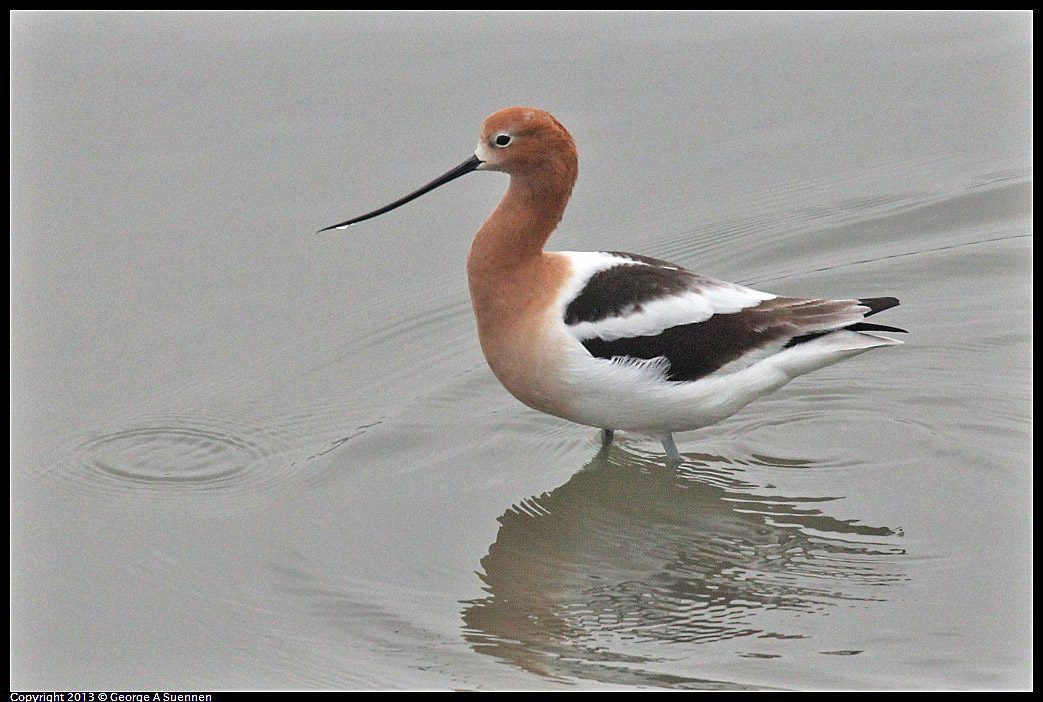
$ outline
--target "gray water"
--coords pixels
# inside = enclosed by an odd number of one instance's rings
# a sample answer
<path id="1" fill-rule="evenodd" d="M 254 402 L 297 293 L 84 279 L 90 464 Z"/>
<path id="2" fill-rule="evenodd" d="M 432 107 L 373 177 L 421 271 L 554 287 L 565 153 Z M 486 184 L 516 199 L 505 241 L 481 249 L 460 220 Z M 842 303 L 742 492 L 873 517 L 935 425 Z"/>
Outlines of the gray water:
<path id="1" fill-rule="evenodd" d="M 558 689 L 656 688 L 1027 689 L 1031 682 L 1032 17 L 1029 13 L 807 14 L 121 14 L 16 12 L 12 15 L 11 162 L 11 687 L 17 689 L 191 688 Z M 896 295 L 903 303 L 880 321 L 909 329 L 905 346 L 881 349 L 801 378 L 715 427 L 677 436 L 683 465 L 667 466 L 654 439 L 624 434 L 603 454 L 596 433 L 520 406 L 498 385 L 479 352 L 463 268 L 470 237 L 506 189 L 503 175 L 475 173 L 366 225 L 316 236 L 313 232 L 407 193 L 471 155 L 484 116 L 514 103 L 548 108 L 574 133 L 582 174 L 552 248 L 628 250 L 669 259 L 698 272 L 782 294 L 842 297 Z"/>

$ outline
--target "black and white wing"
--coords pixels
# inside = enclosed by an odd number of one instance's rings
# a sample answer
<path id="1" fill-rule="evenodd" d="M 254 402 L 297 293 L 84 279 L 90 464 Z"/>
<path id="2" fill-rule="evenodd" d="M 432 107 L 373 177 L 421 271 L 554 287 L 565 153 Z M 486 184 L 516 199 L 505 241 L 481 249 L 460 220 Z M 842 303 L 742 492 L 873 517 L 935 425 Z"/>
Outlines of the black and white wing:
<path id="1" fill-rule="evenodd" d="M 888 297 L 840 300 L 782 297 L 691 273 L 673 264 L 653 258 L 621 252 L 600 252 L 593 254 L 575 254 L 580 272 L 564 310 L 564 326 L 594 357 L 612 360 L 658 360 L 669 381 L 692 381 L 749 364 L 785 349 L 842 329 L 854 331 L 905 331 L 894 327 L 861 322 L 862 318 L 900 304 L 896 298 Z"/>

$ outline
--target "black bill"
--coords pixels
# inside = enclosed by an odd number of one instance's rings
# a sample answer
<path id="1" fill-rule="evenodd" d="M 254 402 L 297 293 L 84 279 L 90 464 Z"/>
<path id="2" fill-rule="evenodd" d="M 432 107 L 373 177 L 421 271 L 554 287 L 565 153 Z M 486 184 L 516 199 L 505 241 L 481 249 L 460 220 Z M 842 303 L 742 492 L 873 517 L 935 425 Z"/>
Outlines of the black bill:
<path id="1" fill-rule="evenodd" d="M 319 233 L 334 229 L 343 228 L 355 223 L 363 221 L 383 214 L 409 202 L 434 189 L 476 169 L 484 162 L 476 156 L 472 156 L 471 158 L 417 190 L 391 203 L 376 210 L 341 223 L 330 226 L 320 230 Z"/>

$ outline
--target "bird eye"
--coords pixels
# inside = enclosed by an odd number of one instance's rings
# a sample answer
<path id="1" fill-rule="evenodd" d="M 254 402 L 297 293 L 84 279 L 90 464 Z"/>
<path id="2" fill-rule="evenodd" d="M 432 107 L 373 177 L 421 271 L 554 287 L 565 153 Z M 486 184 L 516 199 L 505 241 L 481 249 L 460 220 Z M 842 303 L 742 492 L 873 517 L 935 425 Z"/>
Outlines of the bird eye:
<path id="1" fill-rule="evenodd" d="M 495 137 L 494 143 L 500 147 L 505 147 L 510 144 L 512 139 L 510 135 L 506 134 L 500 134 Z"/>

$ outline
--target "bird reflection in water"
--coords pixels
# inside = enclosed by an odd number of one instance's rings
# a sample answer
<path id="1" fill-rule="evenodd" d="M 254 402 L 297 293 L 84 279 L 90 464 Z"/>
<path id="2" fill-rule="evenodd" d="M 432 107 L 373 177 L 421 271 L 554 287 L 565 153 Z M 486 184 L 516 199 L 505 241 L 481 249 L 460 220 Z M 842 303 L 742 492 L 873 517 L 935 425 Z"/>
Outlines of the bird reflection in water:
<path id="1" fill-rule="evenodd" d="M 559 678 L 578 677 L 622 684 L 641 683 L 681 687 L 736 687 L 727 683 L 661 674 L 638 666 L 659 659 L 648 655 L 648 644 L 675 643 L 670 658 L 681 656 L 693 645 L 738 638 L 781 639 L 805 638 L 810 630 L 794 617 L 824 611 L 841 604 L 865 604 L 886 599 L 883 587 L 901 581 L 899 531 L 830 517 L 819 508 L 837 497 L 785 497 L 741 480 L 747 466 L 760 465 L 790 470 L 812 467 L 811 462 L 755 456 L 741 460 L 689 453 L 677 469 L 621 445 L 605 446 L 590 463 L 557 489 L 515 504 L 499 518 L 500 529 L 478 572 L 488 595 L 463 603 L 464 636 L 474 650 L 539 674 Z"/>

